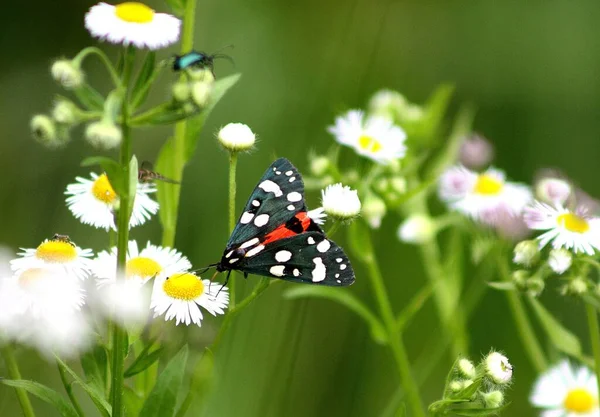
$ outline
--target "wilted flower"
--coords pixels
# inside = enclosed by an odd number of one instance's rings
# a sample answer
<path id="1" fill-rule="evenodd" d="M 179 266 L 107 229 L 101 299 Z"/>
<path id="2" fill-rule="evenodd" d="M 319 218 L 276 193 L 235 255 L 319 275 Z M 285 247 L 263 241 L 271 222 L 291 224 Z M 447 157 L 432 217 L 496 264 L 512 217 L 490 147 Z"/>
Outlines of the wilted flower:
<path id="1" fill-rule="evenodd" d="M 470 169 L 480 169 L 486 167 L 494 159 L 494 149 L 490 142 L 480 135 L 474 134 L 463 141 L 459 150 L 459 159 L 460 163 Z"/>
<path id="2" fill-rule="evenodd" d="M 217 136 L 219 143 L 226 149 L 232 152 L 245 151 L 251 149 L 255 143 L 256 137 L 252 130 L 247 125 L 240 123 L 230 123 L 220 129 Z"/>

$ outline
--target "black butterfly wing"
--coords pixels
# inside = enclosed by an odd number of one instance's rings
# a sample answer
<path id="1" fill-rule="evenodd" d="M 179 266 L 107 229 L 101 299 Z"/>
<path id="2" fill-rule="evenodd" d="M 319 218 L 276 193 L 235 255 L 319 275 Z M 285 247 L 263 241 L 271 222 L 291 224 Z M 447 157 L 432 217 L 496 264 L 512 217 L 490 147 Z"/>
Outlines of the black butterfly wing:
<path id="1" fill-rule="evenodd" d="M 307 232 L 278 240 L 269 244 L 261 251 L 251 257 L 244 258 L 235 268 L 253 274 L 283 279 L 287 281 L 316 284 L 330 286 L 349 286 L 355 281 L 355 275 L 349 260 L 342 248 L 319 232 Z"/>
<path id="2" fill-rule="evenodd" d="M 289 220 L 297 213 L 306 210 L 304 198 L 304 185 L 300 173 L 286 158 L 279 158 L 267 169 L 250 196 L 227 244 L 227 249 L 238 246 L 258 236 L 263 236 Z"/>

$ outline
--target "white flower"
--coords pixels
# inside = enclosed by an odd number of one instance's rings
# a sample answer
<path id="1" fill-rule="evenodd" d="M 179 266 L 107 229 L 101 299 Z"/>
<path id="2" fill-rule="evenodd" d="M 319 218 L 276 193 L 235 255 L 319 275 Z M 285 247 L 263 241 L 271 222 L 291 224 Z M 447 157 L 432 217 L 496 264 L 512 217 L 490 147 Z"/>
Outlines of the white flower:
<path id="1" fill-rule="evenodd" d="M 446 171 L 440 179 L 439 192 L 440 198 L 452 208 L 474 219 L 494 226 L 505 214 L 519 215 L 532 198 L 531 192 L 527 186 L 518 183 L 506 182 L 504 172 L 491 168 L 479 174 L 460 166 L 455 166 Z"/>
<path id="2" fill-rule="evenodd" d="M 322 192 L 322 206 L 326 214 L 334 218 L 342 220 L 347 220 L 356 217 L 360 213 L 361 207 L 361 203 L 356 190 L 352 190 L 350 187 L 337 183 L 326 187 Z"/>
<path id="3" fill-rule="evenodd" d="M 435 236 L 436 230 L 436 224 L 430 217 L 421 214 L 417 214 L 409 217 L 401 224 L 398 230 L 398 238 L 402 241 L 408 243 L 418 244 L 426 242 L 430 240 Z"/>
<path id="4" fill-rule="evenodd" d="M 125 2 L 115 6 L 100 2 L 91 8 L 85 17 L 85 26 L 94 37 L 116 44 L 133 45 L 138 48 L 159 49 L 174 43 L 179 39 L 181 21 L 170 14 L 157 13 L 149 7 L 139 2 Z"/>
<path id="5" fill-rule="evenodd" d="M 572 263 L 572 256 L 570 252 L 565 249 L 562 248 L 558 249 L 551 249 L 548 260 L 548 264 L 554 273 L 562 274 L 569 269 Z"/>
<path id="6" fill-rule="evenodd" d="M 512 366 L 508 360 L 505 356 L 498 352 L 492 352 L 488 354 L 484 361 L 485 371 L 487 376 L 495 383 L 500 385 L 510 383 L 512 376 Z"/>
<path id="7" fill-rule="evenodd" d="M 156 317 L 165 314 L 165 321 L 176 319 L 176 326 L 180 323 L 201 325 L 203 317 L 200 306 L 213 315 L 224 314 L 224 310 L 227 306 L 229 301 L 228 289 L 222 285 L 213 283 L 209 280 L 204 280 L 190 272 L 180 272 L 170 276 L 162 275 L 155 279 L 152 295 L 151 305 Z"/>
<path id="8" fill-rule="evenodd" d="M 593 255 L 596 249 L 600 249 L 600 218 L 590 217 L 584 207 L 579 207 L 573 212 L 560 206 L 555 207 L 535 201 L 535 205 L 525 208 L 524 218 L 529 228 L 535 230 L 547 230 L 547 232 L 539 236 L 540 244 L 540 248 L 551 242 L 554 249 L 564 247 L 568 249 L 572 249 L 575 253 L 584 252 L 589 255 Z"/>
<path id="9" fill-rule="evenodd" d="M 51 239 L 46 239 L 36 248 L 21 248 L 22 252 L 18 254 L 20 257 L 10 261 L 12 270 L 17 273 L 21 273 L 26 270 L 34 268 L 46 269 L 51 268 L 59 274 L 84 279 L 89 275 L 91 262 L 89 258 L 94 255 L 91 249 L 82 249 L 71 242 L 68 238 L 58 237 Z"/>
<path id="10" fill-rule="evenodd" d="M 565 180 L 558 178 L 547 177 L 549 178 L 543 178 L 537 182 L 535 189 L 537 197 L 542 201 L 548 203 L 555 205 L 564 205 L 570 197 L 572 189 L 570 184 Z"/>
<path id="11" fill-rule="evenodd" d="M 307 212 L 307 216 L 313 220 L 316 224 L 321 225 L 325 223 L 327 215 L 325 212 L 323 207 L 318 207 L 318 208 L 311 210 Z"/>
<path id="12" fill-rule="evenodd" d="M 230 123 L 220 129 L 217 136 L 219 142 L 224 148 L 233 152 L 249 150 L 254 144 L 256 139 L 255 135 L 247 125 L 240 123 Z"/>
<path id="13" fill-rule="evenodd" d="M 402 158 L 406 152 L 406 148 L 405 144 L 406 136 L 405 132 L 399 127 L 394 125 L 390 119 L 378 116 L 370 116 L 365 119 L 363 112 L 358 110 L 351 110 L 344 115 L 336 118 L 335 124 L 328 127 L 328 131 L 335 136 L 336 141 L 344 145 L 354 148 L 357 153 L 380 163 L 385 163 Z"/>
<path id="14" fill-rule="evenodd" d="M 542 417 L 600 417 L 600 412 L 598 408 L 598 391 L 596 377 L 588 368 L 582 367 L 576 370 L 565 360 L 541 374 L 536 382 L 529 400 L 536 407 L 543 408 Z"/>
<path id="15" fill-rule="evenodd" d="M 115 211 L 119 203 L 119 198 L 105 174 L 99 176 L 91 172 L 91 180 L 80 177 L 76 178 L 77 182 L 67 186 L 65 194 L 71 196 L 66 199 L 69 210 L 83 223 L 107 230 L 111 228 L 116 231 L 115 220 Z M 130 221 L 130 228 L 143 224 L 150 219 L 151 215 L 156 214 L 159 208 L 158 204 L 147 195 L 156 191 L 155 185 L 148 183 L 138 183 L 132 215 Z"/>
<path id="16" fill-rule="evenodd" d="M 159 247 L 147 242 L 146 247 L 139 251 L 138 246 L 136 241 L 129 241 L 128 246 L 126 267 L 125 272 L 127 280 L 136 280 L 143 284 L 144 283 L 160 274 L 170 275 L 178 272 L 187 270 L 191 268 L 191 264 L 188 259 L 175 249 Z M 97 279 L 97 286 L 101 287 L 116 281 L 117 248 L 113 247 L 110 251 L 103 251 L 98 254 L 92 265 L 92 270 Z"/>

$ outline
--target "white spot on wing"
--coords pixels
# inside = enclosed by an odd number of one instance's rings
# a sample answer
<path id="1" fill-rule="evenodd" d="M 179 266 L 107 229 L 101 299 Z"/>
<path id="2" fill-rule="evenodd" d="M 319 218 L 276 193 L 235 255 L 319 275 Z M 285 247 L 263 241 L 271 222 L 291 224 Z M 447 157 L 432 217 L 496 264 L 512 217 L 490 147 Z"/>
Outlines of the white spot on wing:
<path id="1" fill-rule="evenodd" d="M 300 275 L 300 271 L 298 269 L 294 269 L 293 271 L 293 275 L 296 277 Z"/>
<path id="2" fill-rule="evenodd" d="M 244 212 L 241 217 L 240 219 L 240 223 L 244 224 L 248 224 L 254 217 L 254 214 L 249 212 Z"/>
<path id="3" fill-rule="evenodd" d="M 259 245 L 254 248 L 248 251 L 245 255 L 245 257 L 250 257 L 254 256 L 263 250 L 265 246 L 263 245 Z"/>
<path id="4" fill-rule="evenodd" d="M 261 227 L 267 224 L 269 220 L 269 215 L 267 214 L 263 214 L 259 215 L 255 218 L 254 223 L 256 226 Z"/>
<path id="5" fill-rule="evenodd" d="M 269 270 L 269 271 L 272 275 L 280 277 L 284 275 L 284 271 L 285 267 L 284 265 L 279 265 L 275 266 L 272 266 Z"/>
<path id="6" fill-rule="evenodd" d="M 285 172 L 286 177 L 287 176 L 291 176 L 293 173 L 293 171 L 291 170 L 289 170 Z"/>
<path id="7" fill-rule="evenodd" d="M 312 237 L 308 237 L 307 241 L 309 245 L 315 244 L 315 241 L 313 237 L 311 236 Z"/>
<path id="8" fill-rule="evenodd" d="M 341 283 L 341 280 L 337 279 L 339 280 L 336 280 L 337 283 Z"/>
<path id="9" fill-rule="evenodd" d="M 296 178 L 294 177 L 290 177 L 289 180 L 290 183 L 294 182 Z"/>
<path id="10" fill-rule="evenodd" d="M 230 262 L 228 263 L 232 264 L 240 260 L 238 259 L 240 258 L 234 258 L 228 261 Z"/>
<path id="11" fill-rule="evenodd" d="M 289 261 L 291 258 L 292 254 L 290 251 L 284 250 L 280 250 L 282 251 L 278 251 L 275 255 L 275 258 L 277 262 L 281 262 L 281 263 Z"/>
<path id="12" fill-rule="evenodd" d="M 240 245 L 240 248 L 245 248 L 253 246 L 259 243 L 259 238 L 254 238 L 245 242 Z"/>
<path id="13" fill-rule="evenodd" d="M 276 171 L 276 173 L 275 171 L 276 175 L 280 175 L 281 173 L 281 171 Z"/>
<path id="14" fill-rule="evenodd" d="M 228 258 L 233 254 L 233 250 L 232 250 L 228 252 L 225 257 Z"/>
<path id="15" fill-rule="evenodd" d="M 255 200 L 252 201 L 252 205 L 255 207 L 261 206 L 260 205 L 260 201 L 255 199 Z"/>
<path id="16" fill-rule="evenodd" d="M 346 264 L 341 264 L 340 266 L 340 270 L 345 270 L 347 266 Z"/>
<path id="17" fill-rule="evenodd" d="M 279 197 L 283 195 L 283 192 L 282 192 L 280 187 L 274 182 L 269 180 L 264 180 L 266 181 L 261 182 L 258 187 L 259 188 L 266 192 L 270 192 L 274 193 L 275 197 Z"/>
<path id="18" fill-rule="evenodd" d="M 301 200 L 302 199 L 302 195 L 298 192 L 292 192 L 287 195 L 287 197 L 288 201 L 293 202 L 297 202 Z"/>
<path id="19" fill-rule="evenodd" d="M 291 211 L 295 210 L 295 206 L 292 204 L 291 204 L 287 206 L 287 209 Z"/>
<path id="20" fill-rule="evenodd" d="M 335 278 L 339 278 L 340 274 L 338 273 L 336 273 L 335 276 Z"/>
<path id="21" fill-rule="evenodd" d="M 314 264 L 315 262 L 315 267 L 312 271 L 312 281 L 315 282 L 319 282 L 323 281 L 326 277 L 326 268 L 322 261 L 323 260 L 319 257 L 315 257 L 313 260 Z"/>
<path id="22" fill-rule="evenodd" d="M 342 258 L 336 258 L 336 262 L 338 263 L 342 262 Z"/>
<path id="23" fill-rule="evenodd" d="M 327 252 L 330 249 L 331 245 L 329 241 L 328 240 L 324 240 L 320 242 L 316 247 L 319 252 L 323 253 Z"/>

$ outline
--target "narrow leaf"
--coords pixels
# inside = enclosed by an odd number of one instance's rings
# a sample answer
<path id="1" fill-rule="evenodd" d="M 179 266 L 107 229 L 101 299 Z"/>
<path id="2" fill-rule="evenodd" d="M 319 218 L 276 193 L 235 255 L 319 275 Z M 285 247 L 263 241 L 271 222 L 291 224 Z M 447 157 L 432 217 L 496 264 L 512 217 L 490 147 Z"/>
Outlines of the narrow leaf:
<path id="1" fill-rule="evenodd" d="M 125 384 L 123 394 L 123 398 L 127 417 L 128 416 L 138 416 L 143 417 L 139 413 L 143 405 L 144 400 L 142 396 L 136 393 L 132 388 Z"/>
<path id="2" fill-rule="evenodd" d="M 137 192 L 136 193 L 138 182 L 138 165 L 137 158 L 133 155 L 129 164 L 129 176 L 128 180 L 129 184 L 129 193 L 128 197 L 129 199 L 129 203 L 128 207 L 129 209 L 128 218 L 130 218 L 133 211 L 133 208 Z"/>
<path id="3" fill-rule="evenodd" d="M 14 380 L 0 379 L 3 384 L 16 388 L 20 388 L 24 389 L 31 394 L 50 404 L 64 417 L 79 417 L 73 406 L 68 401 L 55 391 L 44 385 L 33 381 L 25 380 Z"/>
<path id="4" fill-rule="evenodd" d="M 127 378 L 131 377 L 145 370 L 158 360 L 163 351 L 163 347 L 160 347 L 151 352 L 147 351 L 150 350 L 145 348 L 142 352 L 125 372 L 124 375 Z"/>
<path id="5" fill-rule="evenodd" d="M 579 339 L 562 325 L 536 298 L 529 296 L 527 298 L 544 330 L 549 338 L 558 349 L 563 352 L 579 359 L 582 355 L 581 345 Z"/>
<path id="6" fill-rule="evenodd" d="M 420 290 L 417 294 L 415 294 L 409 302 L 398 315 L 396 322 L 396 330 L 401 331 L 420 310 L 427 300 L 429 299 L 433 292 L 433 285 L 427 285 Z"/>
<path id="7" fill-rule="evenodd" d="M 165 0 L 166 2 L 172 10 L 173 14 L 179 17 L 183 17 L 185 9 L 185 1 L 183 0 Z"/>
<path id="8" fill-rule="evenodd" d="M 162 182 L 157 182 L 157 199 L 160 206 L 159 217 L 163 230 L 175 230 L 176 225 L 175 221 L 177 214 L 177 194 L 178 190 L 171 184 L 167 184 Z M 157 171 L 169 178 L 172 178 L 177 181 L 180 174 L 176 170 L 174 163 L 174 154 L 173 137 L 164 142 L 155 165 Z"/>
<path id="9" fill-rule="evenodd" d="M 88 384 L 93 385 L 98 392 L 104 392 L 106 384 L 108 357 L 105 348 L 100 345 L 95 345 L 88 351 L 82 354 L 80 358 L 80 362 Z"/>
<path id="10" fill-rule="evenodd" d="M 96 111 L 102 111 L 104 107 L 104 97 L 96 90 L 85 82 L 83 85 L 75 89 L 74 93 L 83 106 L 89 110 Z"/>
<path id="11" fill-rule="evenodd" d="M 499 282 L 493 281 L 495 282 L 487 282 L 487 285 L 495 289 L 503 291 L 510 291 L 515 290 L 515 284 L 512 282 L 507 282 L 503 281 Z"/>
<path id="12" fill-rule="evenodd" d="M 148 94 L 149 90 L 146 85 L 152 76 L 154 72 L 156 67 L 155 60 L 156 55 L 154 51 L 149 51 L 146 55 L 144 61 L 136 79 L 131 95 L 134 99 L 133 102 L 139 106 L 144 102 Z"/>
<path id="13" fill-rule="evenodd" d="M 284 297 L 291 299 L 305 298 L 309 297 L 318 298 L 322 298 L 334 301 L 348 308 L 366 321 L 370 328 L 372 337 L 376 343 L 382 344 L 386 343 L 387 339 L 386 333 L 384 327 L 376 316 L 359 300 L 348 290 L 343 288 L 322 287 L 312 286 L 297 286 L 285 292 Z"/>
<path id="14" fill-rule="evenodd" d="M 92 385 L 86 383 L 81 379 L 77 373 L 73 371 L 70 367 L 57 356 L 55 356 L 58 365 L 72 377 L 75 383 L 79 384 L 83 389 L 87 393 L 102 415 L 104 417 L 110 417 L 112 413 L 112 408 L 110 404 L 106 401 L 102 393 L 98 392 Z"/>
<path id="15" fill-rule="evenodd" d="M 139 415 L 146 417 L 170 417 L 174 415 L 177 399 L 177 395 L 180 390 L 184 376 L 188 353 L 187 345 L 184 346 L 177 355 L 173 357 L 158 377 L 155 385 L 145 402 L 141 410 Z"/>

